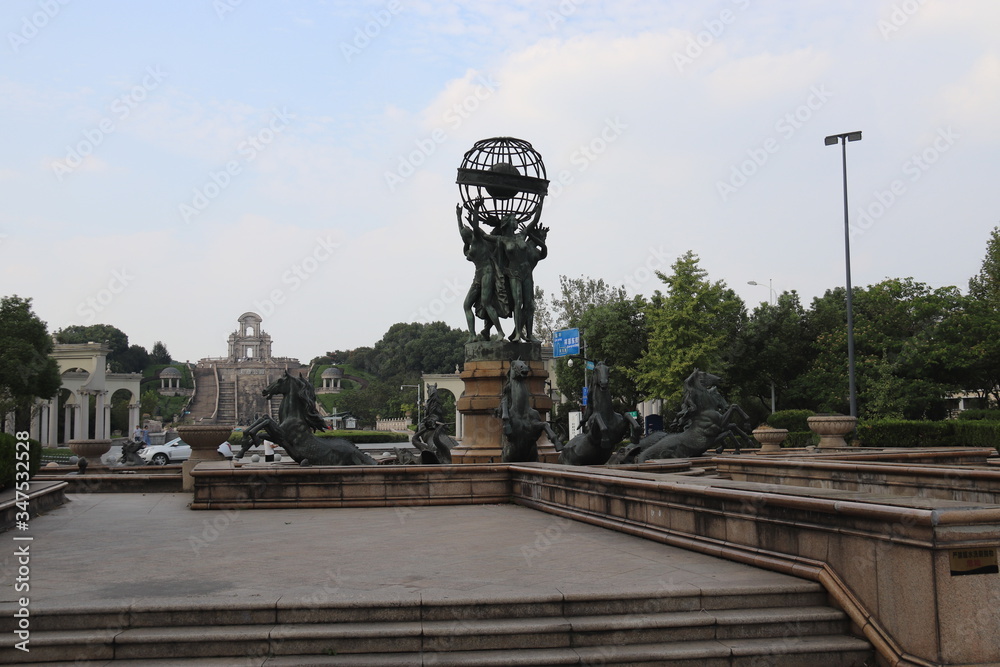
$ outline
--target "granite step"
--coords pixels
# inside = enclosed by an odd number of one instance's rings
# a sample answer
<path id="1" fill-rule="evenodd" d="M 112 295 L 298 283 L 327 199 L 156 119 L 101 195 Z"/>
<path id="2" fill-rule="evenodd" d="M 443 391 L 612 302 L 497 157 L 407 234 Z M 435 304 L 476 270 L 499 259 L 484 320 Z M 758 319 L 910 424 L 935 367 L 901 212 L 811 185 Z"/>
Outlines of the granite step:
<path id="1" fill-rule="evenodd" d="M 783 639 L 726 640 L 681 642 L 670 644 L 643 644 L 541 649 L 464 651 L 441 653 L 382 653 L 376 654 L 275 656 L 245 653 L 238 657 L 213 658 L 209 657 L 125 660 L 113 660 L 114 667 L 150 666 L 218 667 L 237 665 L 252 667 L 535 667 L 562 665 L 602 665 L 608 667 L 651 667 L 655 665 L 674 667 L 793 667 L 865 667 L 875 664 L 870 645 L 862 639 L 838 635 Z M 72 666 L 87 667 L 109 664 L 103 660 L 76 660 L 59 662 L 37 663 L 38 667 Z"/>
<path id="2" fill-rule="evenodd" d="M 815 637 L 845 636 L 847 622 L 844 613 L 828 607 L 773 608 L 599 615 L 406 621 L 272 624 L 267 622 L 247 625 L 216 624 L 100 629 L 35 631 L 32 636 L 32 652 L 21 659 L 26 662 L 97 660 L 125 660 L 270 657 L 347 656 L 376 660 L 383 654 L 436 655 L 441 662 L 427 664 L 472 664 L 468 654 L 480 654 L 481 659 L 548 649 L 547 664 L 557 664 L 570 654 L 598 655 L 612 648 L 619 653 L 629 646 L 699 646 L 708 642 L 717 654 L 722 646 L 777 646 L 808 646 Z"/>

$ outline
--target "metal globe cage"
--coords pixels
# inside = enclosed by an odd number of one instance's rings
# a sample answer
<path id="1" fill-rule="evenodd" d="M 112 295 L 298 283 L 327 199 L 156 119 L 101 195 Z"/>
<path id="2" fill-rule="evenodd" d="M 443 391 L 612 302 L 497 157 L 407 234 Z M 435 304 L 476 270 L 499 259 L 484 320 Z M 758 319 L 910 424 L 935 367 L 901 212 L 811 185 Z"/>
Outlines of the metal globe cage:
<path id="1" fill-rule="evenodd" d="M 545 168 L 540 154 L 526 141 L 509 137 L 499 137 L 478 141 L 464 156 L 456 178 L 463 204 L 470 209 L 479 198 L 483 203 L 482 212 L 488 224 L 497 224 L 504 216 L 512 216 L 520 224 L 528 223 L 536 214 L 547 192 L 548 183 Z"/>

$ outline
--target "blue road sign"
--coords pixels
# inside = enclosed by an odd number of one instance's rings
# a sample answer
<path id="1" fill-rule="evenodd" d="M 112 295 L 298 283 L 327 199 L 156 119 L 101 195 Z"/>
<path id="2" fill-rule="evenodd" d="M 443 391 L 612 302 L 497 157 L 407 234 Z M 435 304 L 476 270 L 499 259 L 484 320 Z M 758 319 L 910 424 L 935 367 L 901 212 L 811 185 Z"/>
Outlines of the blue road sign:
<path id="1" fill-rule="evenodd" d="M 580 338 L 579 329 L 575 328 L 554 332 L 553 339 L 553 357 L 560 357 L 580 354 Z"/>
<path id="2" fill-rule="evenodd" d="M 587 407 L 588 403 L 588 386 L 587 388 L 586 386 L 582 388 L 582 405 Z"/>
<path id="3" fill-rule="evenodd" d="M 595 368 L 595 363 L 592 361 L 586 361 L 585 365 L 587 370 L 594 370 Z"/>

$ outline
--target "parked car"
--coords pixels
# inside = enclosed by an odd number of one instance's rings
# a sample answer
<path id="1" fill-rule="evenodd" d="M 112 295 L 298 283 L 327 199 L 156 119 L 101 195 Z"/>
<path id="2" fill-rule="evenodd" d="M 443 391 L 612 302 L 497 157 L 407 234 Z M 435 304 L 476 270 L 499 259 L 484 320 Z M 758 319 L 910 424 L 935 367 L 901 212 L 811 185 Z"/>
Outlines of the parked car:
<path id="1" fill-rule="evenodd" d="M 138 452 L 139 456 L 148 464 L 157 465 L 166 465 L 169 463 L 179 463 L 187 460 L 191 454 L 191 448 L 178 437 L 161 445 L 147 446 Z"/>

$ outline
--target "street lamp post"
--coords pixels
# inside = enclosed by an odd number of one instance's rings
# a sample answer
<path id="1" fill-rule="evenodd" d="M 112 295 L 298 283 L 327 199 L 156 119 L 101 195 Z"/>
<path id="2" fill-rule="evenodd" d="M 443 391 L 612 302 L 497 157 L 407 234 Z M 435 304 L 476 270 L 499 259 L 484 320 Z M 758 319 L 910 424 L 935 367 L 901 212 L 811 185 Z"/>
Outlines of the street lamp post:
<path id="1" fill-rule="evenodd" d="M 833 135 L 825 137 L 825 146 L 834 145 L 840 143 L 842 147 L 843 181 L 844 216 L 846 271 L 846 297 L 847 319 L 849 376 L 850 416 L 857 417 L 857 404 L 855 370 L 855 358 L 851 272 L 847 174 L 846 149 L 846 143 L 861 140 L 862 136 L 861 130 L 853 132 Z"/>
<path id="2" fill-rule="evenodd" d="M 773 287 L 773 279 L 769 278 L 769 282 L 767 286 L 769 289 L 769 305 L 773 306 L 776 305 L 776 293 Z M 776 396 L 774 380 L 773 379 L 770 383 L 771 397 L 771 409 L 772 415 L 776 410 Z M 757 286 L 764 286 L 763 284 L 752 280 L 746 284 Z"/>

